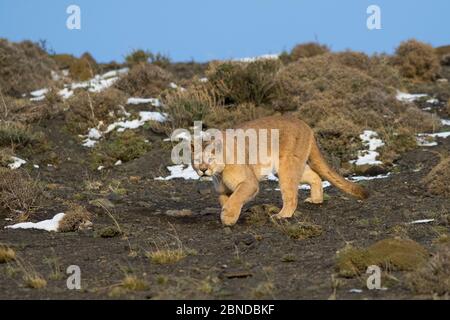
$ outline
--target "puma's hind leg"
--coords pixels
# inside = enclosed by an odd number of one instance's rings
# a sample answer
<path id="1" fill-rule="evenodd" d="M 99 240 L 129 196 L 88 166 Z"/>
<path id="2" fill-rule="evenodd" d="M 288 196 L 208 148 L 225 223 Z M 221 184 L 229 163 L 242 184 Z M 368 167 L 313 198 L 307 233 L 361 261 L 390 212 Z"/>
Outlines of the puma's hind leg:
<path id="1" fill-rule="evenodd" d="M 323 203 L 323 191 L 322 180 L 319 175 L 315 172 L 307 165 L 306 164 L 305 169 L 305 170 L 301 179 L 301 183 L 309 184 L 311 189 L 310 194 L 311 192 L 310 197 L 309 197 L 304 201 L 306 202 L 315 204 L 319 204 Z"/>
<path id="2" fill-rule="evenodd" d="M 279 168 L 278 173 L 280 188 L 282 194 L 283 206 L 281 212 L 274 216 L 277 218 L 288 218 L 292 217 L 297 207 L 298 201 L 298 187 L 302 176 L 305 169 L 306 158 L 291 157 L 287 157 L 283 159 L 280 159 L 280 164 Z"/>

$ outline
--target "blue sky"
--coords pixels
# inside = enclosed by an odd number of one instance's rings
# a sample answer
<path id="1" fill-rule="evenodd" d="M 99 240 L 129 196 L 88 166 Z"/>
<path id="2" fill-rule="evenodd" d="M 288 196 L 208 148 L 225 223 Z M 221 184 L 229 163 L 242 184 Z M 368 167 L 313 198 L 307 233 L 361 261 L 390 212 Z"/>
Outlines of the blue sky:
<path id="1" fill-rule="evenodd" d="M 122 61 L 124 56 L 133 49 L 141 48 L 170 55 L 173 61 L 224 59 L 253 56 L 269 53 L 277 53 L 298 43 L 317 40 L 328 45 L 334 50 L 352 49 L 368 52 L 392 52 L 399 42 L 413 37 L 436 46 L 450 43 L 450 1 L 446 0 L 309 0 L 163 0 L 23 0 L 0 0 L 0 36 L 14 41 L 29 39 L 36 41 L 44 38 L 57 53 L 71 53 L 77 55 L 89 50 L 97 60 L 104 62 L 113 60 Z M 375 4 L 381 8 L 382 29 L 369 31 L 366 26 L 367 6 Z M 81 9 L 81 30 L 70 30 L 66 28 L 67 13 L 65 8 L 76 3 Z"/>

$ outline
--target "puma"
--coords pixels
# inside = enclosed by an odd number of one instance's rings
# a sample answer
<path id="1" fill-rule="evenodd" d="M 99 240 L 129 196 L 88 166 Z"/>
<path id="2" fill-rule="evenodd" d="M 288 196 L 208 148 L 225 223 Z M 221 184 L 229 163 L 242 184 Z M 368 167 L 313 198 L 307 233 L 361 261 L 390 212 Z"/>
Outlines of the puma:
<path id="1" fill-rule="evenodd" d="M 236 144 L 227 143 L 228 136 L 224 134 L 220 139 L 207 142 L 206 147 L 214 142 L 214 148 L 210 148 L 210 152 L 201 151 L 196 158 L 201 160 L 193 163 L 193 167 L 200 176 L 212 176 L 215 188 L 219 195 L 219 201 L 222 207 L 221 220 L 224 225 L 230 226 L 236 223 L 240 215 L 243 205 L 255 197 L 259 190 L 259 182 L 267 176 L 267 167 L 278 175 L 280 188 L 282 194 L 283 206 L 281 210 L 275 217 L 280 218 L 291 218 L 297 208 L 298 196 L 298 187 L 300 183 L 308 183 L 311 187 L 311 197 L 305 201 L 316 203 L 323 202 L 322 178 L 327 180 L 342 191 L 347 193 L 359 199 L 364 199 L 368 197 L 368 192 L 362 187 L 345 179 L 333 170 L 326 162 L 321 154 L 315 139 L 312 129 L 303 121 L 285 116 L 271 116 L 243 123 L 235 128 L 244 130 L 251 129 L 257 130 L 266 129 L 268 133 L 273 129 L 278 129 L 278 155 L 271 151 L 271 145 L 267 145 L 269 157 L 279 156 L 276 162 L 274 157 L 270 163 L 247 163 L 242 164 L 228 163 L 219 159 L 217 150 L 221 150 L 222 156 L 237 150 L 230 150 L 230 148 L 236 148 Z M 248 143 L 246 142 L 246 159 L 248 159 Z"/>

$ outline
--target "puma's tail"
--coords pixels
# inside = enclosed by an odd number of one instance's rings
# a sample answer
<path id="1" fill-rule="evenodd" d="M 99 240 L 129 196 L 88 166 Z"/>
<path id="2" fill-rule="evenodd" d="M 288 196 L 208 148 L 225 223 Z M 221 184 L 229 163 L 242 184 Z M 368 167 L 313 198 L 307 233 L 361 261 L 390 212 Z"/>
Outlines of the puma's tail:
<path id="1" fill-rule="evenodd" d="M 328 180 L 332 184 L 341 190 L 359 199 L 366 199 L 369 195 L 368 191 L 361 186 L 345 179 L 331 168 L 329 166 L 326 162 L 322 155 L 314 138 L 312 138 L 312 142 L 310 154 L 308 161 L 309 166 L 324 179 Z"/>

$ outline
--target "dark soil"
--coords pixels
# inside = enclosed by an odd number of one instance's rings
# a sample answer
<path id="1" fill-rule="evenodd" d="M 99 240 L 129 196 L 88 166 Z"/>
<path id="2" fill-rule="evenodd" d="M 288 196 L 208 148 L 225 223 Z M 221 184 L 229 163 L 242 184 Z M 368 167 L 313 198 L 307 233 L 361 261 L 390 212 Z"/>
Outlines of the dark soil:
<path id="1" fill-rule="evenodd" d="M 49 282 L 44 289 L 28 289 L 23 282 L 23 271 L 16 263 L 0 264 L 0 299 L 95 299 L 112 298 L 149 299 L 170 298 L 193 299 L 197 298 L 222 299 L 272 298 L 277 299 L 326 299 L 330 297 L 340 299 L 400 299 L 423 298 L 414 294 L 405 283 L 405 272 L 391 272 L 381 285 L 389 289 L 369 291 L 366 287 L 366 275 L 352 279 L 337 278 L 335 268 L 336 252 L 348 243 L 358 246 L 368 246 L 379 240 L 396 236 L 406 236 L 420 243 L 432 252 L 435 248 L 434 240 L 443 232 L 449 232 L 449 226 L 439 225 L 440 217 L 450 212 L 450 202 L 447 198 L 427 194 L 421 180 L 440 159 L 436 153 L 450 150 L 450 139 L 440 139 L 437 147 L 416 149 L 404 155 L 389 178 L 362 182 L 371 192 L 371 198 L 362 202 L 349 198 L 332 187 L 325 190 L 330 198 L 322 205 L 303 204 L 300 200 L 299 213 L 292 219 L 320 225 L 324 232 L 319 236 L 303 240 L 294 240 L 284 233 L 265 216 L 251 217 L 247 208 L 257 204 L 272 204 L 281 207 L 281 199 L 276 182 L 262 182 L 260 193 L 255 200 L 247 205 L 237 225 L 231 228 L 223 228 L 219 218 L 219 206 L 209 181 L 156 181 L 155 177 L 167 174 L 164 166 L 169 165 L 170 147 L 161 149 L 161 138 L 149 134 L 156 147 L 144 156 L 121 166 L 101 171 L 89 169 L 88 152 L 72 135 L 68 134 L 57 119 L 46 124 L 45 130 L 59 163 L 52 167 L 47 167 L 43 158 L 40 163 L 41 169 L 32 171 L 34 175 L 53 186 L 49 206 L 31 219 L 36 221 L 52 217 L 65 209 L 61 200 L 76 200 L 94 214 L 92 230 L 69 233 L 52 233 L 35 230 L 11 230 L 2 228 L 11 222 L 5 220 L 7 213 L 0 213 L 0 242 L 13 248 L 25 268 L 38 273 Z M 182 246 L 188 255 L 179 262 L 171 264 L 155 264 L 145 254 L 158 249 L 176 248 Z M 88 203 L 97 198 L 106 198 L 115 206 L 110 210 L 125 235 L 107 238 L 99 237 L 99 230 L 116 225 L 105 210 Z M 148 289 L 140 291 L 130 290 L 119 295 L 113 293 L 126 274 L 132 274 L 148 283 Z M 68 290 L 66 286 L 66 267 L 77 264 L 81 269 L 82 290 Z M 193 215 L 185 217 L 167 216 L 166 210 L 189 209 Z M 63 274 L 58 277 L 51 277 L 52 267 L 47 263 L 49 259 L 56 262 L 56 268 Z M 432 223 L 412 225 L 408 223 L 416 219 L 437 219 Z M 86 188 L 86 181 L 100 182 L 102 186 L 98 190 Z M 299 190 L 299 196 L 302 201 L 308 193 Z M 361 289 L 363 293 L 349 293 L 352 288 Z"/>

